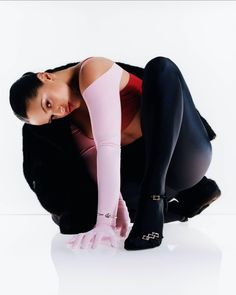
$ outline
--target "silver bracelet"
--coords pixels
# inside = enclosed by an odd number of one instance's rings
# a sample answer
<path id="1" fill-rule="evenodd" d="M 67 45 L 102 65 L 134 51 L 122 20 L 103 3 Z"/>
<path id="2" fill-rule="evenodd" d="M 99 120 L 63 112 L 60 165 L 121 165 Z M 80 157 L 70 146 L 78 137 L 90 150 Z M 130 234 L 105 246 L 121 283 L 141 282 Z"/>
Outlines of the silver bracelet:
<path id="1" fill-rule="evenodd" d="M 101 216 L 105 216 L 107 218 L 117 218 L 117 216 L 113 217 L 112 217 L 110 213 L 103 214 L 101 213 L 97 213 L 97 215 Z"/>

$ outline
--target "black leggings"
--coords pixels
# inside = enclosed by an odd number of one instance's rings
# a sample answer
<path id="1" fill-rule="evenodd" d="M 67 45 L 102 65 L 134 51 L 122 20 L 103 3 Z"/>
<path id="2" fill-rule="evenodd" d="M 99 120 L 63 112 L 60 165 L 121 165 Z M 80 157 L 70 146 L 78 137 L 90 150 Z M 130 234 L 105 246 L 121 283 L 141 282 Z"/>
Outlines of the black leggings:
<path id="1" fill-rule="evenodd" d="M 131 144 L 122 147 L 121 154 L 121 182 L 124 192 L 131 192 L 135 185 L 140 184 L 138 194 L 148 195 L 155 194 L 164 195 L 169 199 L 179 192 L 193 186 L 202 179 L 210 164 L 212 157 L 212 147 L 206 130 L 194 105 L 190 92 L 184 79 L 179 69 L 175 63 L 166 57 L 159 56 L 150 60 L 145 66 L 142 86 L 141 107 L 141 128 L 143 136 Z M 134 195 L 129 199 L 126 200 L 129 202 L 135 202 Z"/>

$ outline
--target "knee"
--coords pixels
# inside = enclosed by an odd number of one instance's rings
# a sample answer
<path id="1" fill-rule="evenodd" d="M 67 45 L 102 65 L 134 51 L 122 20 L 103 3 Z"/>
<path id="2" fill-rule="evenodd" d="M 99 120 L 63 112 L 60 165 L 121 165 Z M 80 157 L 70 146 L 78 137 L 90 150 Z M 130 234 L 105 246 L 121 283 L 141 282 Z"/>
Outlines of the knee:
<path id="1" fill-rule="evenodd" d="M 153 71 L 157 72 L 163 72 L 167 70 L 170 71 L 176 71 L 177 69 L 177 65 L 170 59 L 166 57 L 161 56 L 157 56 L 148 61 L 148 62 L 145 67 L 146 70 L 149 70 L 153 72 Z"/>

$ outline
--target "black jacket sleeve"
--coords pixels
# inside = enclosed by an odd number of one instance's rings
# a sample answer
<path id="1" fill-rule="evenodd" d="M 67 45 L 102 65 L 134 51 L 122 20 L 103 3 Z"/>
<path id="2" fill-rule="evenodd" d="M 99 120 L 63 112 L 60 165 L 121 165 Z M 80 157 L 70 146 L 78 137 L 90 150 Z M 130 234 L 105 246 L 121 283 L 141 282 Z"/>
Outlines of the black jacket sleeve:
<path id="1" fill-rule="evenodd" d="M 65 133 L 66 120 L 54 120 L 54 126 L 45 125 L 39 126 L 35 126 L 27 124 L 23 125 L 23 170 L 25 178 L 33 192 L 34 192 L 43 208 L 50 213 L 59 217 L 59 225 L 61 233 L 70 234 L 77 233 L 89 230 L 94 226 L 96 221 L 97 199 L 97 185 L 89 175 L 84 162 L 78 155 L 70 138 L 68 133 Z"/>

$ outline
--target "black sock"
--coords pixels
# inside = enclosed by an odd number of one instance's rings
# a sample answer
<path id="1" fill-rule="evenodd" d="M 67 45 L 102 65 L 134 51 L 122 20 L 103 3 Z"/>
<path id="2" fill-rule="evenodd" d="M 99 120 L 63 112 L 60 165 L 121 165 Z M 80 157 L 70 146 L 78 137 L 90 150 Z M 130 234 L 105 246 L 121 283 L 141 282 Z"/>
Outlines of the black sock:
<path id="1" fill-rule="evenodd" d="M 124 245 L 125 250 L 134 250 L 151 248 L 159 246 L 161 243 L 163 236 L 164 213 L 166 209 L 167 205 L 165 197 L 166 196 L 152 195 L 150 196 L 146 196 L 140 198 L 138 207 L 133 227 L 132 228 L 127 239 L 125 240 Z"/>

